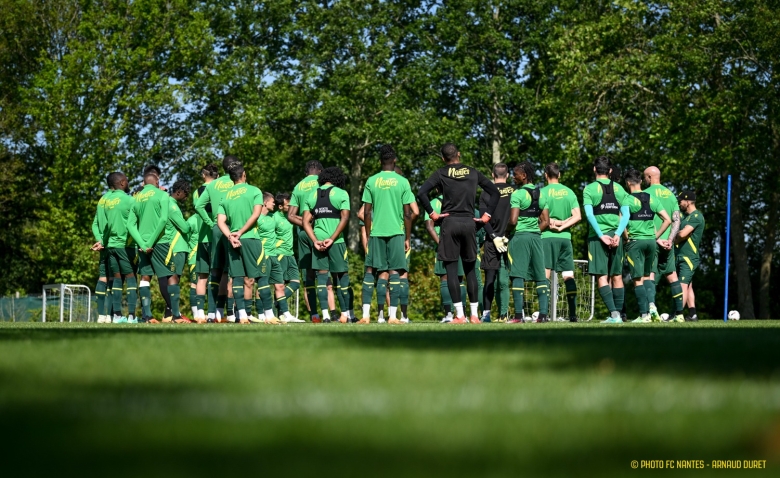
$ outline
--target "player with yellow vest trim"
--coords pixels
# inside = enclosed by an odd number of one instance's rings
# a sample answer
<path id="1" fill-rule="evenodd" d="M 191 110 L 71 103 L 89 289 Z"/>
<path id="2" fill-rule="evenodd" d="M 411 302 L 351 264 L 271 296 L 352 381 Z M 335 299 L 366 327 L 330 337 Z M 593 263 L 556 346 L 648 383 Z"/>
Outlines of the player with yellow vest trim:
<path id="1" fill-rule="evenodd" d="M 190 225 L 185 221 L 177 203 L 186 200 L 190 192 L 190 182 L 183 180 L 179 180 L 172 186 L 170 195 L 168 199 L 169 214 L 163 236 L 155 246 L 152 255 L 152 262 L 155 274 L 161 282 L 161 287 L 164 278 L 167 285 L 167 290 L 170 302 L 171 317 L 165 317 L 162 322 L 190 323 L 189 319 L 183 317 L 180 311 L 180 291 L 179 280 L 183 272 L 189 251 L 189 245 Z"/>
<path id="2" fill-rule="evenodd" d="M 198 212 L 192 216 L 197 218 L 198 228 L 192 236 L 196 236 L 197 242 L 197 247 L 195 258 L 194 272 L 197 276 L 196 283 L 195 300 L 193 304 L 197 306 L 198 313 L 193 317 L 196 322 L 201 323 L 208 321 L 204 310 L 207 296 L 208 298 L 208 315 L 213 319 L 217 315 L 216 298 L 209 283 L 211 268 L 211 258 L 212 228 L 205 223 Z M 201 176 L 204 182 L 193 194 L 193 204 L 195 204 L 211 182 L 215 181 L 219 176 L 217 164 L 210 163 L 201 169 Z M 212 216 L 211 204 L 207 203 L 204 208 L 206 213 Z"/>
<path id="3" fill-rule="evenodd" d="M 705 220 L 700 210 L 696 209 L 696 194 L 692 191 L 683 191 L 678 197 L 679 205 L 684 217 L 681 223 L 681 229 L 675 240 L 676 244 L 677 271 L 683 292 L 683 304 L 689 308 L 689 316 L 683 319 L 680 314 L 674 318 L 674 322 L 691 321 L 698 321 L 695 304 L 693 290 L 691 283 L 694 274 L 700 263 L 699 246 L 705 227 Z"/>

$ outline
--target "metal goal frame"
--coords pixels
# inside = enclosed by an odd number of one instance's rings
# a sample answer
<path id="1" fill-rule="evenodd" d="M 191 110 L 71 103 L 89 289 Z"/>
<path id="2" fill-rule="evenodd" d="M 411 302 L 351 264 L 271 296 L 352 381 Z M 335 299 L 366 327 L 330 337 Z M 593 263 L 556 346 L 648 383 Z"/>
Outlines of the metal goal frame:
<path id="1" fill-rule="evenodd" d="M 59 321 L 64 322 L 65 315 L 66 311 L 65 306 L 65 299 L 66 295 L 70 297 L 69 306 L 67 310 L 68 318 L 68 323 L 73 321 L 73 295 L 74 290 L 84 289 L 86 292 L 87 302 L 87 313 L 86 322 L 91 321 L 91 290 L 88 286 L 75 284 L 49 284 L 43 286 L 42 299 L 42 323 L 47 321 L 46 313 L 47 309 L 47 290 L 51 291 L 55 290 L 59 291 Z"/>

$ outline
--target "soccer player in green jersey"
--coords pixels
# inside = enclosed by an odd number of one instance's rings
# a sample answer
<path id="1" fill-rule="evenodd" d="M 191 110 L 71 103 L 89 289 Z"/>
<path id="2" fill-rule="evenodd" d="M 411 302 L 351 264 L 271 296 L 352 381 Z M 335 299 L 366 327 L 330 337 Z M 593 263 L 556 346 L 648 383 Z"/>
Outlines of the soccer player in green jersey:
<path id="1" fill-rule="evenodd" d="M 155 274 L 160 280 L 160 288 L 167 288 L 168 295 L 170 302 L 171 316 L 163 318 L 163 322 L 190 323 L 189 319 L 181 315 L 180 308 L 180 291 L 179 280 L 183 272 L 189 250 L 190 225 L 184 219 L 178 204 L 188 198 L 191 188 L 190 183 L 184 179 L 175 182 L 168 197 L 168 218 L 162 238 L 154 245 L 152 256 L 152 263 Z"/>
<path id="2" fill-rule="evenodd" d="M 577 322 L 577 288 L 574 273 L 574 264 L 573 251 L 570 229 L 581 221 L 581 213 L 579 204 L 576 194 L 569 188 L 559 183 L 560 173 L 559 166 L 555 163 L 549 163 L 545 168 L 544 174 L 547 184 L 540 192 L 540 206 L 549 212 L 549 227 L 541 235 L 542 243 L 544 250 L 546 276 L 549 281 L 552 272 L 560 272 L 565 286 L 568 310 L 568 318 L 570 322 Z"/>
<path id="3" fill-rule="evenodd" d="M 273 215 L 276 227 L 275 231 L 277 239 L 276 244 L 277 259 L 279 263 L 284 283 L 278 285 L 276 292 L 277 300 L 277 306 L 280 310 L 287 310 L 286 314 L 282 311 L 279 318 L 285 323 L 301 323 L 306 322 L 289 313 L 289 299 L 296 294 L 300 287 L 300 274 L 298 266 L 293 250 L 293 225 L 287 219 L 291 195 L 287 193 L 278 193 L 275 198 L 277 210 Z M 280 295 L 279 292 L 283 293 L 283 299 Z"/>
<path id="4" fill-rule="evenodd" d="M 258 291 L 257 289 L 256 305 L 259 317 L 263 314 L 265 320 L 273 322 L 276 318 L 274 312 L 274 297 L 279 310 L 279 315 L 283 317 L 285 313 L 289 314 L 284 289 L 284 278 L 278 258 L 276 227 L 276 222 L 272 214 L 275 207 L 275 199 L 271 193 L 264 192 L 261 213 L 257 223 L 258 236 L 263 246 L 263 257 L 260 262 L 261 274 L 257 279 Z"/>
<path id="5" fill-rule="evenodd" d="M 150 172 L 144 176 L 144 188 L 133 197 L 135 201 L 128 217 L 127 228 L 130 235 L 138 247 L 138 274 L 142 277 L 139 286 L 139 294 L 142 306 L 142 322 L 159 323 L 152 317 L 151 308 L 151 296 L 150 281 L 154 271 L 152 263 L 152 255 L 154 247 L 162 236 L 168 220 L 169 210 L 169 195 L 158 187 L 159 181 L 157 174 Z"/>
<path id="6" fill-rule="evenodd" d="M 195 273 L 197 274 L 196 301 L 199 313 L 194 317 L 195 322 L 202 323 L 207 321 L 204 309 L 208 297 L 208 317 L 214 320 L 217 312 L 216 299 L 209 281 L 211 270 L 211 259 L 213 228 L 204 222 L 200 214 L 196 212 L 193 216 L 199 219 L 199 226 L 197 236 L 198 244 L 195 261 Z M 193 202 L 195 205 L 210 183 L 219 177 L 218 166 L 212 163 L 205 166 L 201 171 L 201 176 L 204 182 L 193 194 Z M 204 210 L 210 217 L 214 217 L 211 206 L 211 201 L 204 205 Z"/>
<path id="7" fill-rule="evenodd" d="M 251 304 L 253 287 L 255 279 L 264 275 L 262 268 L 264 256 L 263 246 L 258 234 L 257 221 L 261 214 L 263 202 L 263 196 L 260 190 L 246 182 L 246 174 L 241 163 L 234 163 L 229 166 L 229 179 L 234 185 L 224 193 L 217 210 L 217 223 L 221 233 L 230 245 L 227 258 L 228 272 L 232 279 L 232 295 L 239 313 L 239 323 L 251 323 L 247 310 L 247 300 Z M 235 322 L 236 318 L 228 309 L 228 322 Z"/>
<path id="8" fill-rule="evenodd" d="M 401 323 L 409 323 L 408 309 L 410 294 L 409 285 L 408 281 L 411 263 L 411 248 L 405 252 L 406 262 L 406 268 L 400 275 L 400 296 L 399 301 L 401 312 Z M 410 205 L 412 216 L 411 220 L 413 223 L 420 214 L 421 213 L 415 199 Z M 394 170 L 398 174 L 405 177 L 403 171 L 396 165 Z"/>
<path id="9" fill-rule="evenodd" d="M 674 312 L 673 317 L 683 314 L 683 291 L 677 275 L 674 248 L 675 240 L 679 232 L 681 219 L 680 209 L 675 195 L 667 188 L 660 184 L 660 171 L 655 165 L 644 170 L 644 179 L 648 186 L 644 191 L 660 202 L 661 205 L 670 217 L 672 222 L 670 227 L 659 237 L 665 241 L 657 246 L 657 258 L 654 264 L 654 268 L 649 280 L 644 281 L 649 302 L 655 302 L 657 279 L 658 275 L 666 277 L 671 289 L 671 293 L 674 300 Z M 658 230 L 661 225 L 661 219 L 656 215 L 655 225 Z"/>
<path id="10" fill-rule="evenodd" d="M 629 221 L 630 213 L 628 204 L 629 196 L 619 184 L 610 179 L 612 168 L 610 158 L 601 155 L 594 162 L 595 181 L 586 186 L 583 193 L 583 205 L 590 228 L 588 243 L 589 274 L 596 276 L 600 294 L 611 316 L 602 323 L 622 323 L 620 312 L 624 301 L 624 287 L 622 279 L 622 272 L 624 256 L 622 234 Z"/>
<path id="11" fill-rule="evenodd" d="M 683 293 L 683 304 L 688 307 L 689 315 L 686 319 L 681 314 L 677 314 L 672 321 L 677 322 L 690 321 L 694 322 L 698 320 L 691 283 L 693 276 L 700 263 L 699 250 L 700 242 L 705 229 L 705 220 L 700 210 L 696 209 L 696 194 L 692 191 L 683 191 L 678 197 L 679 206 L 684 215 L 681 224 L 681 228 L 675 240 L 675 252 L 677 263 L 677 270 Z"/>
<path id="12" fill-rule="evenodd" d="M 344 189 L 346 177 L 339 167 L 330 167 L 322 171 L 318 178 L 319 188 L 306 196 L 301 207 L 303 214 L 303 227 L 313 246 L 311 268 L 317 271 L 317 296 L 321 306 L 323 322 L 330 322 L 331 318 L 328 310 L 327 283 L 329 273 L 333 276 L 333 282 L 337 285 L 339 302 L 343 316 L 348 320 L 351 315 L 347 254 L 347 250 L 342 234 L 349 218 L 350 204 L 349 197 Z"/>
<path id="13" fill-rule="evenodd" d="M 226 265 L 228 252 L 231 247 L 229 241 L 222 233 L 216 222 L 219 207 L 227 191 L 233 187 L 233 183 L 228 172 L 231 166 L 241 164 L 237 157 L 227 154 L 223 159 L 222 164 L 226 174 L 208 183 L 194 204 L 196 212 L 200 215 L 206 227 L 211 230 L 210 284 L 211 294 L 215 298 L 216 310 L 212 313 L 212 308 L 209 304 L 208 322 L 223 321 L 225 314 L 224 310 L 227 298 L 227 290 L 230 285 Z M 207 206 L 210 206 L 211 211 L 207 212 Z"/>
<path id="14" fill-rule="evenodd" d="M 202 220 L 198 214 L 193 214 L 187 220 L 190 231 L 188 242 L 187 263 L 189 275 L 190 287 L 190 294 L 189 296 L 193 322 L 200 323 L 205 322 L 205 317 L 202 317 L 203 313 L 203 308 L 198 306 L 197 287 L 198 275 L 195 270 L 197 263 L 197 255 L 199 235 L 200 228 L 202 224 Z"/>
<path id="15" fill-rule="evenodd" d="M 625 174 L 625 180 L 630 192 L 631 198 L 628 202 L 630 214 L 628 225 L 624 233 L 626 258 L 634 285 L 640 316 L 632 322 L 637 323 L 645 323 L 661 320 L 654 302 L 649 300 L 644 282 L 649 281 L 656 258 L 657 246 L 665 246 L 665 240 L 660 238 L 671 223 L 671 219 L 659 201 L 646 192 L 641 191 L 641 175 L 637 170 L 629 169 Z M 654 221 L 656 216 L 662 217 L 661 227 L 656 229 Z"/>
<path id="16" fill-rule="evenodd" d="M 107 251 L 105 245 L 108 239 L 104 237 L 106 222 L 104 211 L 105 200 L 113 190 L 107 176 L 107 181 L 110 191 L 103 195 L 98 202 L 92 225 L 92 231 L 96 242 L 90 247 L 91 251 L 99 251 L 99 277 L 95 289 L 95 295 L 97 304 L 98 316 L 98 323 L 111 323 L 111 310 L 113 305 L 110 294 L 107 292 L 108 288 L 107 276 L 108 272 L 106 269 L 107 263 Z"/>
<path id="17" fill-rule="evenodd" d="M 113 189 L 106 197 L 103 210 L 106 218 L 107 228 L 106 234 L 108 238 L 107 248 L 108 274 L 113 276 L 112 293 L 114 316 L 113 323 L 138 323 L 135 314 L 137 299 L 137 286 L 134 263 L 135 259 L 135 249 L 132 245 L 132 238 L 128 238 L 127 221 L 130 211 L 134 204 L 133 198 L 127 194 L 129 187 L 127 178 L 122 172 L 113 172 L 108 177 Z M 128 316 L 121 315 L 122 302 L 123 278 L 127 286 Z"/>
<path id="18" fill-rule="evenodd" d="M 510 201 L 511 212 L 509 222 L 510 227 L 514 225 L 514 231 L 508 245 L 508 257 L 510 264 L 509 276 L 512 282 L 512 290 L 515 307 L 515 317 L 507 323 L 524 323 L 523 309 L 525 281 L 535 281 L 539 303 L 539 315 L 536 321 L 540 323 L 548 322 L 549 298 L 549 282 L 545 274 L 544 261 L 545 257 L 541 239 L 541 232 L 547 229 L 549 222 L 549 210 L 542 208 L 540 204 L 540 189 L 533 184 L 534 168 L 530 162 L 526 161 L 514 166 L 514 181 L 519 187 L 512 194 Z"/>
<path id="19" fill-rule="evenodd" d="M 397 310 L 400 303 L 401 286 L 400 274 L 407 270 L 406 254 L 410 249 L 410 237 L 412 216 L 411 203 L 415 202 L 408 180 L 395 172 L 396 153 L 390 145 L 384 145 L 380 150 L 380 159 L 382 170 L 369 178 L 364 187 L 362 199 L 364 206 L 364 220 L 369 239 L 370 262 L 366 266 L 379 272 L 380 278 L 385 277 L 389 279 L 390 291 L 389 324 L 401 324 L 397 316 Z M 359 323 L 364 324 L 370 323 L 371 288 L 365 286 L 374 282 L 373 274 L 367 269 L 364 277 L 363 294 L 363 316 Z"/>

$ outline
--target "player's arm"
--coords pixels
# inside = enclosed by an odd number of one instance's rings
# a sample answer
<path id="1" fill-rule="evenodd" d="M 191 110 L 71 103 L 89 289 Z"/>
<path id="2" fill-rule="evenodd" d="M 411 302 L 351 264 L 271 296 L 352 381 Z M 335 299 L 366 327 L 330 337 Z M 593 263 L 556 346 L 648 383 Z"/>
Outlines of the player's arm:
<path id="1" fill-rule="evenodd" d="M 164 198 L 165 205 L 163 207 L 162 201 L 160 201 L 160 218 L 153 233 L 151 237 L 152 242 L 150 245 L 150 247 L 154 245 L 157 241 L 164 229 L 169 217 L 168 197 L 167 194 Z"/>
<path id="2" fill-rule="evenodd" d="M 519 214 L 520 210 L 518 207 L 513 207 L 510 212 L 509 225 L 514 226 L 516 226 L 519 218 Z"/>
<path id="3" fill-rule="evenodd" d="M 260 217 L 262 210 L 262 204 L 254 204 L 252 214 L 245 224 L 235 233 L 239 238 L 253 227 L 257 225 L 258 218 Z M 258 196 L 262 199 L 262 195 Z"/>
<path id="4" fill-rule="evenodd" d="M 366 230 L 366 234 L 370 236 L 370 231 L 371 233 L 373 223 L 372 218 L 372 203 L 364 203 L 362 208 L 363 210 L 363 218 L 364 226 Z"/>
<path id="5" fill-rule="evenodd" d="M 671 219 L 666 211 L 662 209 L 658 209 L 660 210 L 656 213 L 662 218 L 663 222 L 661 226 L 657 232 L 656 230 L 656 240 L 658 240 L 663 234 L 670 225 L 671 223 Z"/>
<path id="6" fill-rule="evenodd" d="M 334 232 L 330 237 L 331 242 L 335 242 L 342 233 L 346 227 L 350 214 L 350 209 L 341 209 L 340 214 L 340 221 L 336 228 L 335 228 Z"/>
<path id="7" fill-rule="evenodd" d="M 679 209 L 672 212 L 671 220 L 670 233 L 668 240 L 669 240 L 670 244 L 674 244 L 679 231 L 681 219 Z"/>
<path id="8" fill-rule="evenodd" d="M 500 199 L 500 193 L 497 187 L 480 172 L 477 172 L 478 176 L 478 184 L 484 192 L 487 192 L 490 196 L 487 203 L 486 211 L 479 220 L 484 223 L 488 222 L 494 213 Z"/>
<path id="9" fill-rule="evenodd" d="M 364 209 L 365 205 L 361 205 L 356 215 L 359 220 L 365 222 Z"/>
<path id="10" fill-rule="evenodd" d="M 543 209 L 541 214 L 539 217 L 539 227 L 542 232 L 548 229 L 550 220 L 549 215 L 549 210 L 547 209 Z"/>
<path id="11" fill-rule="evenodd" d="M 439 237 L 435 230 L 434 221 L 431 219 L 426 219 L 425 222 L 425 226 L 426 230 L 431 238 L 433 239 L 436 244 L 439 244 Z"/>
<path id="12" fill-rule="evenodd" d="M 487 211 L 487 204 L 490 197 L 489 193 L 483 190 L 482 194 L 480 196 L 478 213 L 480 218 L 484 216 Z M 477 222 L 477 231 L 480 227 L 484 227 L 486 233 L 492 240 L 496 235 L 494 230 L 492 226 L 489 221 L 484 223 Z"/>
<path id="13" fill-rule="evenodd" d="M 307 235 L 313 243 L 320 241 L 316 237 L 313 230 L 313 216 L 309 210 L 304 210 L 302 218 L 302 226 Z"/>
<path id="14" fill-rule="evenodd" d="M 96 213 L 95 213 L 92 225 L 92 229 L 93 235 L 97 243 L 102 243 L 102 233 L 99 228 L 98 215 L 100 210 L 96 208 Z"/>
<path id="15" fill-rule="evenodd" d="M 138 218 L 136 214 L 135 208 L 131 208 L 130 212 L 128 216 L 127 227 L 129 233 L 133 239 L 136 243 L 139 249 L 144 250 L 148 249 L 143 242 L 139 231 L 137 227 L 138 222 Z"/>
<path id="16" fill-rule="evenodd" d="M 304 222 L 303 218 L 299 213 L 300 209 L 299 206 L 290 204 L 288 207 L 288 212 L 287 217 L 288 221 L 294 225 L 301 227 L 304 227 Z"/>
<path id="17" fill-rule="evenodd" d="M 571 209 L 571 216 L 567 219 L 561 222 L 556 228 L 560 231 L 562 231 L 572 227 L 577 224 L 582 220 L 581 211 L 579 207 Z"/>
<path id="18" fill-rule="evenodd" d="M 682 230 L 681 229 L 675 239 L 675 243 L 679 244 L 685 242 L 692 233 L 694 231 L 694 227 L 690 225 L 686 225 Z"/>
<path id="19" fill-rule="evenodd" d="M 206 225 L 210 228 L 214 227 L 214 222 L 211 218 L 206 210 L 206 206 L 210 203 L 209 187 L 206 187 L 201 195 L 194 201 L 194 205 L 196 212 L 201 218 Z"/>
<path id="20" fill-rule="evenodd" d="M 440 179 L 437 171 L 420 187 L 417 195 L 417 199 L 420 203 L 425 211 L 431 216 L 434 221 L 441 215 L 434 211 L 428 196 L 431 190 L 440 185 Z"/>
<path id="21" fill-rule="evenodd" d="M 405 237 L 405 250 L 407 253 L 410 249 L 410 238 L 412 226 L 413 217 L 413 213 L 410 204 L 403 205 L 404 215 Z"/>
<path id="22" fill-rule="evenodd" d="M 182 235 L 186 237 L 190 232 L 190 226 L 188 222 L 184 220 L 183 216 L 179 210 L 173 212 L 170 216 L 172 222 L 176 228 Z"/>
<path id="23" fill-rule="evenodd" d="M 364 224 L 361 228 L 361 243 L 365 253 L 369 252 L 368 251 L 368 239 L 366 229 Z"/>

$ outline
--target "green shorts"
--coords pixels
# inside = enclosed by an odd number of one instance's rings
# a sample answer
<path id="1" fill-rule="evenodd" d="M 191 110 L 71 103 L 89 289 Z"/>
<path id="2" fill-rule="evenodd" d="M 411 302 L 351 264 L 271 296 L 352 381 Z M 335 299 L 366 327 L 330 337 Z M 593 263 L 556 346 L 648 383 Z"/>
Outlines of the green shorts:
<path id="1" fill-rule="evenodd" d="M 274 284 L 284 284 L 284 276 L 281 267 L 280 263 L 277 256 L 268 256 L 269 276 L 269 283 Z"/>
<path id="2" fill-rule="evenodd" d="M 135 267 L 136 249 L 123 247 L 119 248 L 109 248 L 107 253 L 108 265 L 108 271 L 112 276 L 118 272 L 123 275 L 132 274 L 135 272 Z"/>
<path id="3" fill-rule="evenodd" d="M 103 278 L 107 277 L 107 273 L 108 267 L 107 268 L 108 258 L 108 250 L 104 248 L 99 251 L 99 277 L 103 277 Z"/>
<path id="4" fill-rule="evenodd" d="M 629 269 L 632 279 L 636 280 L 649 275 L 653 271 L 653 267 L 656 257 L 656 243 L 654 239 L 632 239 L 627 242 L 625 248 L 625 254 Z"/>
<path id="5" fill-rule="evenodd" d="M 216 223 L 212 230 L 212 235 L 213 239 L 211 243 L 212 244 L 211 248 L 210 269 L 213 270 L 215 269 L 224 271 L 228 258 L 228 250 L 233 248 L 229 243 L 229 239 L 224 236 Z"/>
<path id="6" fill-rule="evenodd" d="M 377 271 L 387 271 L 394 270 L 399 272 L 407 270 L 407 264 L 405 246 L 405 235 L 401 234 L 388 237 L 370 237 L 368 246 L 371 262 L 366 262 L 366 266 L 374 268 Z"/>
<path id="7" fill-rule="evenodd" d="M 531 281 L 540 281 L 546 279 L 544 263 L 544 252 L 540 233 L 530 232 L 517 232 L 511 239 L 508 245 L 508 257 L 510 264 L 510 277 L 514 278 L 516 277 Z"/>
<path id="8" fill-rule="evenodd" d="M 685 256 L 678 256 L 676 262 L 676 267 L 679 281 L 684 284 L 690 284 L 697 268 L 699 264 L 699 259 L 697 258 L 691 259 Z"/>
<path id="9" fill-rule="evenodd" d="M 235 248 L 231 245 L 227 251 L 228 273 L 230 277 L 242 277 L 257 278 L 269 274 L 270 270 L 267 256 L 265 256 L 262 243 L 260 239 L 240 239 L 241 247 Z"/>
<path id="10" fill-rule="evenodd" d="M 443 261 L 436 259 L 434 266 L 434 271 L 435 275 L 441 276 L 445 276 L 447 273 Z M 463 267 L 462 260 L 459 259 L 458 264 L 458 276 L 464 276 L 464 272 Z"/>
<path id="11" fill-rule="evenodd" d="M 408 272 L 410 271 L 411 261 L 411 247 L 410 250 L 405 252 L 406 264 L 406 266 L 405 271 Z"/>
<path id="12" fill-rule="evenodd" d="M 195 270 L 194 267 L 190 267 L 189 273 L 190 275 L 190 279 L 189 279 L 191 284 L 197 284 L 198 278 L 198 274 Z"/>
<path id="13" fill-rule="evenodd" d="M 314 247 L 312 242 L 304 230 L 301 228 L 298 234 L 298 266 L 302 269 L 311 269 Z"/>
<path id="14" fill-rule="evenodd" d="M 200 242 L 197 246 L 194 271 L 199 274 L 209 274 L 211 269 L 211 242 Z"/>
<path id="15" fill-rule="evenodd" d="M 674 248 L 667 250 L 658 245 L 657 246 L 657 253 L 653 268 L 653 272 L 658 276 L 666 276 L 676 271 L 676 264 Z M 660 277 L 656 277 L 657 282 Z"/>
<path id="16" fill-rule="evenodd" d="M 181 276 L 183 272 L 187 254 L 186 252 L 182 252 L 174 253 L 171 248 L 171 244 L 167 243 L 159 243 L 154 246 L 151 259 L 154 273 L 158 278 L 167 277 L 174 275 Z"/>
<path id="17" fill-rule="evenodd" d="M 573 249 L 571 240 L 566 238 L 558 237 L 550 237 L 546 238 L 542 238 L 542 242 L 544 253 L 544 257 L 545 269 L 558 272 L 574 271 Z"/>
<path id="18" fill-rule="evenodd" d="M 294 256 L 281 255 L 277 257 L 281 270 L 284 281 L 300 281 L 300 272 L 298 267 L 297 262 Z"/>
<path id="19" fill-rule="evenodd" d="M 152 263 L 152 255 L 145 252 L 139 250 L 137 255 L 138 261 L 138 275 L 143 276 L 151 276 L 156 275 Z"/>
<path id="20" fill-rule="evenodd" d="M 333 243 L 330 248 L 323 252 L 313 248 L 312 255 L 312 264 L 311 268 L 316 271 L 322 270 L 326 270 L 332 273 L 339 273 L 348 272 L 347 251 L 345 242 Z"/>
<path id="21" fill-rule="evenodd" d="M 599 237 L 588 237 L 588 273 L 591 275 L 598 275 L 621 276 L 623 271 L 624 254 L 623 247 L 624 247 L 622 237 L 617 248 L 610 248 L 603 244 Z M 614 231 L 609 231 L 604 234 L 613 237 Z"/>

